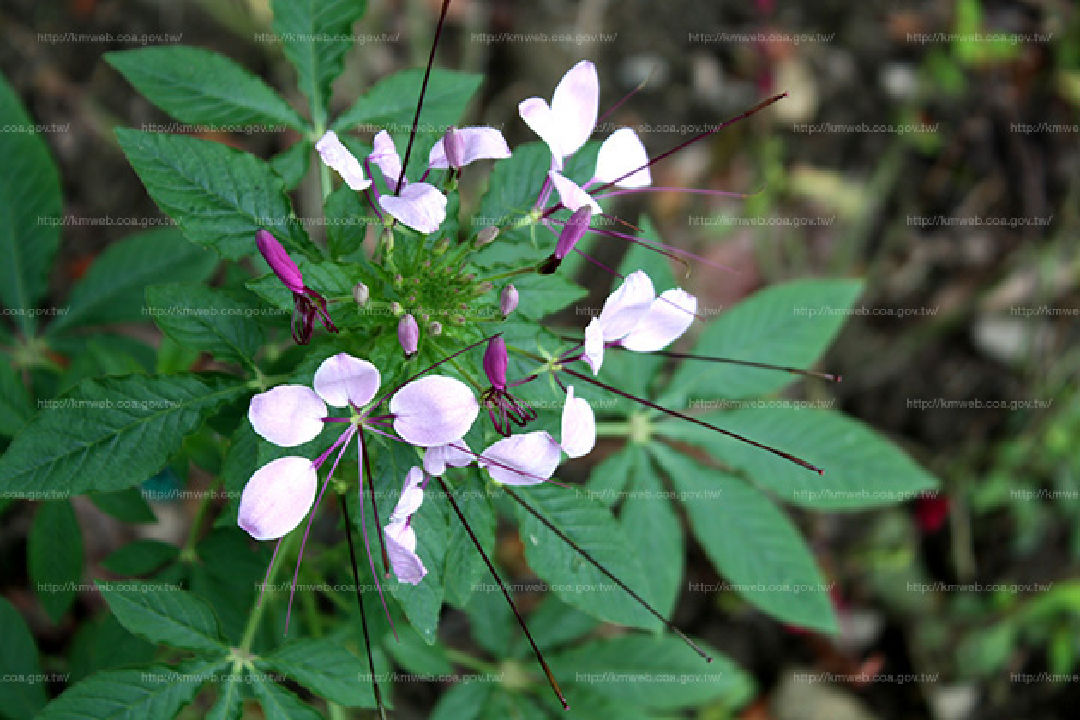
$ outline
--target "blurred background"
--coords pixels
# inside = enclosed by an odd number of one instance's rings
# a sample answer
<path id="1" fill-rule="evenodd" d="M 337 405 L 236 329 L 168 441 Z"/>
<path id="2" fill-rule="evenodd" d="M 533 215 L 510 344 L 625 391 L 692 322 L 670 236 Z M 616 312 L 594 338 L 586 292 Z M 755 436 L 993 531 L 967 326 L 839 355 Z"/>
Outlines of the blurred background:
<path id="1" fill-rule="evenodd" d="M 437 63 L 488 76 L 470 118 L 501 128 L 512 145 L 534 139 L 516 115 L 519 99 L 549 95 L 558 79 L 577 59 L 593 59 L 601 75 L 601 111 L 641 87 L 604 122 L 635 127 L 653 157 L 780 91 L 789 97 L 656 165 L 655 185 L 747 192 L 742 200 L 658 191 L 615 206 L 624 219 L 649 213 L 666 241 L 731 268 L 731 273 L 693 267 L 687 286 L 711 307 L 724 308 L 773 281 L 812 276 L 866 277 L 868 290 L 822 366 L 845 377 L 827 396 L 896 441 L 943 481 L 942 493 L 893 508 L 854 514 L 795 514 L 832 585 L 843 632 L 834 640 L 785 628 L 720 593 L 692 589 L 719 579 L 690 539 L 686 583 L 674 620 L 730 655 L 757 678 L 760 693 L 738 716 L 747 720 L 1072 717 L 1080 700 L 1080 406 L 1076 381 L 1080 364 L 1080 15 L 1074 2 L 775 2 L 454 1 Z M 112 127 L 171 122 L 100 59 L 108 51 L 172 41 L 215 49 L 243 64 L 304 108 L 279 44 L 264 39 L 271 19 L 266 0 L 0 0 L 0 68 L 39 124 L 60 169 L 67 218 L 53 285 L 58 298 L 107 244 L 132 232 L 131 219 L 161 217 L 115 143 Z M 431 0 L 372 0 L 335 93 L 342 110 L 375 78 L 425 61 L 439 4 Z M 17 537 L 24 537 L 30 514 L 8 510 L 2 523 L 3 593 L 20 605 Z M 268 158 L 295 138 L 263 134 L 198 133 Z M 54 625 L 26 610 L 45 655 L 63 658 L 75 627 Z M 109 528 L 85 535 L 90 568 L 122 542 Z M 160 536 L 183 538 L 190 509 L 180 504 L 164 516 Z M 418 716 L 440 694 L 439 685 L 406 690 Z M 307 183 L 298 190 L 301 210 L 319 201 L 318 187 Z M 594 244 L 600 258 L 617 263 L 622 243 Z M 503 553 L 517 553 L 512 527 Z M 699 717 L 722 717 L 706 706 Z"/>

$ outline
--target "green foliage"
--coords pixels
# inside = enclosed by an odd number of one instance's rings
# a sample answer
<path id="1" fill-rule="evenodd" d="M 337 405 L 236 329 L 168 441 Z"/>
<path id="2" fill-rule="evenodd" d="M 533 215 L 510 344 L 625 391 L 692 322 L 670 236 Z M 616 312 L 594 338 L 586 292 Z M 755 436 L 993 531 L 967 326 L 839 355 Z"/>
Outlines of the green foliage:
<path id="1" fill-rule="evenodd" d="M 180 122 L 213 126 L 284 125 L 303 131 L 307 124 L 286 102 L 259 78 L 224 56 L 204 49 L 180 45 L 141 48 L 105 54 L 105 59 L 116 69 L 142 94 Z"/>
<path id="2" fill-rule="evenodd" d="M 6 677 L 17 677 L 26 676 L 27 680 L 22 682 L 0 682 L 0 717 L 15 719 L 33 716 L 46 702 L 45 686 L 40 677 L 40 667 L 37 648 L 30 632 L 17 610 L 5 598 L 0 598 L 0 632 L 5 640 L 0 645 L 0 672 Z"/>
<path id="3" fill-rule="evenodd" d="M 67 500 L 44 502 L 38 508 L 28 539 L 28 564 L 30 577 L 40 601 L 53 622 L 58 622 L 72 604 L 82 577 L 83 565 L 83 550 L 81 534 L 74 510 Z"/>

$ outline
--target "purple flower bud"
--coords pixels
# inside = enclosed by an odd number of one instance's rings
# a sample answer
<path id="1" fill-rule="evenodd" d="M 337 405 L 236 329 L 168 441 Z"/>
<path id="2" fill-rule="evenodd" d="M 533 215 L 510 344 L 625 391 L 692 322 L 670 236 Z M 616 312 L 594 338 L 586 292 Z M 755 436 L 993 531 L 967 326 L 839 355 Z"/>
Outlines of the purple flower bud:
<path id="1" fill-rule="evenodd" d="M 275 274 L 289 290 L 295 293 L 304 293 L 305 288 L 302 276 L 297 266 L 280 243 L 270 232 L 260 228 L 256 235 L 256 243 L 260 252 Z"/>
<path id="2" fill-rule="evenodd" d="M 474 241 L 474 247 L 479 248 L 487 245 L 494 241 L 499 233 L 499 227 L 493 226 L 486 226 L 479 231 Z"/>
<path id="3" fill-rule="evenodd" d="M 558 239 L 554 256 L 558 260 L 562 260 L 576 245 L 588 230 L 592 212 L 589 207 L 583 206 L 574 212 L 565 224 Z"/>
<path id="4" fill-rule="evenodd" d="M 508 364 L 508 357 L 505 343 L 501 336 L 497 336 L 490 339 L 483 358 L 483 368 L 489 380 L 494 388 L 502 390 L 506 388 L 506 375 Z"/>
<path id="5" fill-rule="evenodd" d="M 465 145 L 464 140 L 460 132 L 454 127 L 450 125 L 445 134 L 443 140 L 443 145 L 446 159 L 449 166 L 459 170 L 464 164 L 464 155 Z"/>
<path id="6" fill-rule="evenodd" d="M 505 318 L 514 311 L 518 305 L 519 301 L 519 293 L 513 284 L 508 284 L 503 290 L 500 297 L 500 311 Z"/>
<path id="7" fill-rule="evenodd" d="M 412 314 L 406 314 L 400 319 L 398 327 L 398 336 L 399 342 L 407 357 L 411 357 L 417 352 L 419 337 L 419 328 L 416 320 Z"/>

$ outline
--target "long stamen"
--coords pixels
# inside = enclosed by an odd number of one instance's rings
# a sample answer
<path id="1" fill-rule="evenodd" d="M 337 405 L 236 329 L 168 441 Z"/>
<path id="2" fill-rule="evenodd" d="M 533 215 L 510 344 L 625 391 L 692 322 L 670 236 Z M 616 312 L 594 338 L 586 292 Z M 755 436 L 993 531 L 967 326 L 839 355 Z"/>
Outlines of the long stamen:
<path id="1" fill-rule="evenodd" d="M 820 475 L 824 475 L 824 470 L 808 462 L 789 453 L 753 440 L 733 432 L 718 427 L 706 421 L 669 409 L 643 398 L 636 397 L 596 379 L 563 366 L 561 370 L 577 378 L 663 413 L 698 425 L 766 451 L 814 472 Z"/>
<path id="2" fill-rule="evenodd" d="M 374 563 L 374 558 L 371 552 L 370 542 L 366 528 L 366 521 L 363 502 L 364 494 L 364 459 L 367 455 L 363 438 L 363 431 L 361 430 L 358 445 L 358 468 L 361 529 L 365 548 L 375 586 L 387 620 L 396 640 L 399 639 L 396 632 L 396 628 L 389 611 Z M 382 529 L 377 524 L 380 540 L 382 541 Z"/>
<path id="3" fill-rule="evenodd" d="M 376 502 L 373 476 L 371 472 L 370 465 L 369 455 L 366 450 L 362 431 L 360 437 L 361 455 L 369 491 L 370 502 L 376 526 L 379 530 L 378 534 L 383 565 L 385 575 L 389 576 L 389 570 L 390 566 L 384 536 L 383 538 L 382 525 L 379 516 Z"/>
<path id="4" fill-rule="evenodd" d="M 347 541 L 348 544 L 356 597 L 362 623 L 362 627 L 371 678 L 373 692 L 380 718 L 385 720 L 386 716 L 380 690 L 377 681 L 372 652 L 370 636 L 365 612 L 362 603 L 362 594 L 354 545 L 352 537 L 351 524 L 348 513 L 346 495 L 342 493 L 339 497 L 343 514 Z"/>
<path id="5" fill-rule="evenodd" d="M 838 374 L 802 369 L 793 367 L 721 357 L 705 356 L 693 354 L 660 350 L 649 353 L 667 357 L 715 362 L 779 371 L 797 375 L 817 378 L 838 383 L 842 381 L 842 375 Z M 620 345 L 613 345 L 608 347 L 627 350 Z"/>
<path id="6" fill-rule="evenodd" d="M 644 88 L 651 78 L 656 69 L 655 65 L 649 72 L 649 73 L 637 86 L 604 112 L 601 116 L 597 118 L 596 125 L 598 126 L 608 117 L 632 97 Z"/>
<path id="7" fill-rule="evenodd" d="M 411 130 L 399 177 L 394 191 L 395 195 L 399 194 L 404 182 L 405 174 L 419 125 L 419 120 L 438 44 L 448 9 L 451 0 L 443 0 L 441 10 L 423 79 Z"/>
<path id="8" fill-rule="evenodd" d="M 466 530 L 472 542 L 484 561 L 503 593 L 531 646 L 554 692 L 565 709 L 569 709 L 569 705 L 542 654 L 512 598 L 495 568 L 461 511 L 457 503 L 443 479 L 438 477 L 439 484 L 458 518 Z"/>
<path id="9" fill-rule="evenodd" d="M 257 605 L 261 605 L 261 601 L 266 591 L 269 581 L 272 569 L 282 543 L 283 538 L 279 538 L 275 544 L 271 559 L 268 565 L 264 581 L 262 584 L 257 602 Z"/>
<path id="10" fill-rule="evenodd" d="M 643 607 L 662 622 L 667 628 L 677 635 L 698 654 L 708 662 L 712 662 L 712 657 L 707 654 L 675 625 L 661 614 L 639 595 L 594 558 L 529 504 L 524 500 L 511 488 L 505 485 L 501 486 L 515 501 L 591 564 L 613 581 Z"/>
<path id="11" fill-rule="evenodd" d="M 596 193 L 605 190 L 610 187 L 642 170 L 650 167 L 654 164 L 688 146 L 714 134 L 737 122 L 747 118 L 774 103 L 787 96 L 786 92 L 774 96 L 763 101 L 752 108 L 722 123 L 711 129 L 698 134 L 688 140 L 649 160 L 643 165 L 630 171 L 615 179 L 597 188 L 592 192 Z"/>
<path id="12" fill-rule="evenodd" d="M 316 511 L 340 461 L 353 435 L 356 431 L 355 427 L 351 427 L 339 437 L 337 442 L 328 449 L 327 453 L 340 445 L 340 449 L 309 513 L 308 518 L 302 538 L 298 553 L 293 581 L 291 586 L 285 622 L 285 631 L 287 635 L 290 623 L 292 607 L 302 559 Z"/>

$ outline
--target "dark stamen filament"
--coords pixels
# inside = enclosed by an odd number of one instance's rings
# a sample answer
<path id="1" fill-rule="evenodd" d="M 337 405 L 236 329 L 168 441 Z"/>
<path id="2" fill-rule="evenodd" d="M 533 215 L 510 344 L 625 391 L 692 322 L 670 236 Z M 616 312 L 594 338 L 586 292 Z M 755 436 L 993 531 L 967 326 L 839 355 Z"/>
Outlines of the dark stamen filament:
<path id="1" fill-rule="evenodd" d="M 362 626 L 374 697 L 380 717 L 385 720 L 386 716 L 380 689 L 377 682 L 368 626 L 362 602 L 362 594 L 354 545 L 352 537 L 351 525 L 347 508 L 347 497 L 343 494 L 339 494 L 339 499 L 343 513 L 346 535 L 349 551 L 356 598 L 362 622 Z"/>
<path id="2" fill-rule="evenodd" d="M 458 518 L 466 530 L 468 535 L 496 581 L 515 615 L 537 658 L 554 692 L 565 709 L 569 709 L 569 705 L 534 639 L 508 591 L 464 516 L 449 489 L 442 478 L 438 477 L 438 481 Z"/>
<path id="3" fill-rule="evenodd" d="M 643 607 L 659 620 L 670 630 L 677 635 L 698 654 L 708 662 L 712 662 L 712 658 L 697 645 L 676 626 L 656 610 L 638 594 L 596 560 L 586 551 L 544 517 L 535 509 L 525 501 L 510 487 L 502 484 L 502 488 L 515 501 L 591 564 L 613 581 Z"/>
<path id="4" fill-rule="evenodd" d="M 596 379 L 563 366 L 562 371 L 582 380 L 663 413 L 698 425 L 764 450 L 816 473 L 820 475 L 824 475 L 824 470 L 808 462 L 789 453 L 753 440 L 733 432 L 723 429 L 703 420 L 669 409 L 643 398 L 636 397 Z"/>
<path id="5" fill-rule="evenodd" d="M 803 376 L 813 377 L 834 382 L 842 382 L 842 376 L 837 374 L 801 369 L 793 367 L 727 358 L 698 355 L 660 350 L 651 352 L 651 354 L 680 359 L 689 359 L 739 365 L 763 369 L 780 371 Z M 625 350 L 627 349 L 618 344 L 607 347 Z"/>
<path id="6" fill-rule="evenodd" d="M 440 14 L 423 79 L 410 134 L 399 177 L 394 191 L 395 195 L 399 194 L 404 184 L 405 175 L 419 125 L 419 120 L 438 44 L 448 9 L 451 0 L 443 0 Z"/>
<path id="7" fill-rule="evenodd" d="M 370 465 L 369 455 L 366 450 L 366 446 L 364 440 L 363 431 L 359 432 L 360 451 L 364 466 L 364 470 L 369 488 L 369 497 L 374 519 L 378 532 L 383 567 L 385 575 L 389 577 L 390 569 L 389 559 L 375 497 L 375 490 L 373 476 L 371 472 Z"/>

